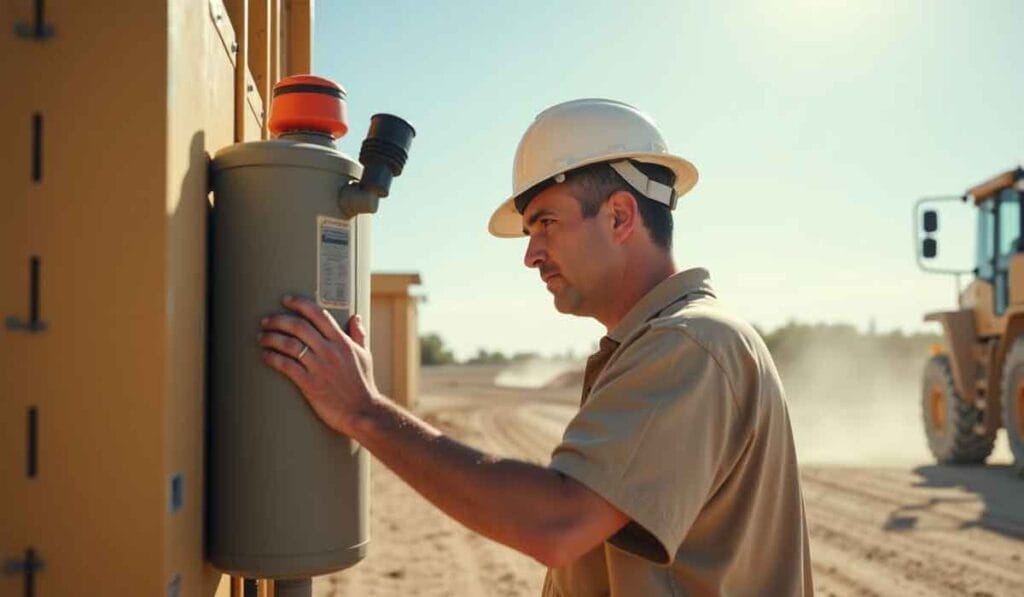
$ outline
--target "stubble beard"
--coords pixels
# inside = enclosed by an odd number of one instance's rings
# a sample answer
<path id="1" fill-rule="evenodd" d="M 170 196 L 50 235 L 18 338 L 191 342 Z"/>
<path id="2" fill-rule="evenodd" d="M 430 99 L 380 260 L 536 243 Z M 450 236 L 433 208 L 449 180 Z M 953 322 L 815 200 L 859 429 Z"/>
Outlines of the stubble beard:
<path id="1" fill-rule="evenodd" d="M 584 298 L 578 290 L 569 286 L 567 286 L 558 292 L 554 293 L 554 304 L 557 311 L 565 314 L 582 315 L 581 310 Z"/>

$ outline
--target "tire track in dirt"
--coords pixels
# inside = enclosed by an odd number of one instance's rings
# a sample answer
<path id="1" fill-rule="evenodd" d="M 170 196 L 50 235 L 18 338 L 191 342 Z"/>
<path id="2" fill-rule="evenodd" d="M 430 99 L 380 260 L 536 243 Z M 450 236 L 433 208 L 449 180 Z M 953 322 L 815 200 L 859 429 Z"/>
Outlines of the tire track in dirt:
<path id="1" fill-rule="evenodd" d="M 801 471 L 811 544 L 811 557 L 817 595 L 842 597 L 850 595 L 1020 597 L 1024 593 L 1024 481 L 1015 481 L 1007 470 L 933 467 L 884 468 L 839 466 L 803 466 Z M 350 595 L 538 595 L 545 570 L 531 559 L 470 532 L 440 513 L 387 471 L 374 470 L 374 538 L 386 558 L 373 561 L 374 546 L 366 563 L 347 573 L 348 581 L 332 585 L 344 591 L 314 593 L 320 597 Z M 576 406 L 575 392 L 545 393 L 476 386 L 460 381 L 424 402 L 427 418 L 452 436 L 490 453 L 546 464 Z M 396 527 L 377 532 L 382 523 Z M 412 524 L 418 535 L 402 525 Z"/>
<path id="2" fill-rule="evenodd" d="M 879 469 L 851 469 L 840 467 L 806 467 L 803 473 L 804 495 L 810 529 L 816 584 L 823 594 L 848 595 L 872 594 L 887 595 L 921 594 L 936 595 L 1024 595 L 1024 542 L 980 525 L 982 505 L 978 496 L 945 488 L 914 487 L 912 475 L 898 475 Z"/>
<path id="3" fill-rule="evenodd" d="M 528 557 L 466 529 L 430 504 L 375 460 L 372 472 L 371 545 L 367 559 L 354 568 L 314 580 L 314 596 L 319 597 L 415 595 L 432 596 L 486 596 L 521 597 L 539 595 L 545 568 Z M 517 403 L 454 400 L 444 402 L 444 408 L 427 412 L 424 418 L 454 438 L 488 452 L 520 458 L 543 456 L 543 451 L 516 434 L 514 429 L 523 423 Z"/>
<path id="4" fill-rule="evenodd" d="M 927 565 L 935 568 L 937 575 L 947 570 L 961 570 L 960 574 L 977 578 L 980 583 L 1001 586 L 1005 589 L 1024 585 L 1024 572 L 1014 571 L 1011 553 L 973 549 L 966 544 L 967 537 L 955 534 L 951 535 L 949 530 L 925 528 L 916 533 L 899 530 L 886 530 L 885 512 L 872 512 L 871 508 L 860 502 L 846 500 L 841 496 L 818 496 L 815 500 L 814 512 L 808 514 L 811 525 L 818 525 L 821 537 L 826 538 L 833 527 L 838 528 L 849 538 L 855 538 L 866 545 L 880 548 L 864 551 L 867 559 L 876 560 L 885 567 L 892 556 L 889 551 L 896 550 L 898 568 L 909 569 L 901 558 L 909 558 L 922 563 L 913 566 Z M 982 541 L 972 540 L 972 545 Z"/>
<path id="5" fill-rule="evenodd" d="M 977 496 L 948 487 L 921 487 L 920 478 L 909 472 L 874 468 L 805 467 L 804 484 L 817 592 L 824 595 L 851 595 L 990 596 L 1024 594 L 1024 569 L 1020 564 L 1024 543 L 980 525 L 984 508 Z M 571 417 L 571 408 L 558 404 L 553 417 L 546 402 L 494 403 L 471 411 L 471 422 L 486 436 L 490 449 L 498 453 L 544 463 L 560 436 L 560 427 Z M 985 524 L 1006 532 L 1015 531 L 1022 520 L 1011 517 L 1002 520 L 989 516 Z M 899 528 L 899 523 L 914 519 L 915 528 Z"/>
<path id="6" fill-rule="evenodd" d="M 473 412 L 472 420 L 484 434 L 495 451 L 501 454 L 529 460 L 536 463 L 547 464 L 552 448 L 559 442 L 560 434 L 551 433 L 550 413 L 539 410 L 551 405 L 535 402 L 525 402 L 518 404 L 481 408 Z"/>
<path id="7" fill-rule="evenodd" d="M 1024 544 L 1020 540 L 1024 535 L 1020 530 L 1022 522 L 1003 515 L 996 516 L 985 513 L 986 506 L 979 497 L 962 491 L 946 490 L 917 490 L 911 494 L 906 491 L 907 483 L 890 481 L 886 484 L 884 475 L 861 472 L 850 476 L 838 471 L 827 477 L 816 477 L 813 470 L 804 474 L 805 499 L 820 504 L 848 503 L 847 516 L 859 516 L 863 519 L 870 514 L 870 520 L 891 533 L 909 532 L 929 534 L 929 544 L 937 544 L 958 552 L 963 552 L 984 561 L 1005 559 L 1008 565 L 1014 556 L 1024 558 Z M 1022 484 L 1020 513 L 1024 518 L 1024 484 Z M 1019 578 L 1024 583 L 1024 571 Z"/>
<path id="8" fill-rule="evenodd" d="M 1000 494 L 1016 495 L 1016 503 L 1011 503 L 1011 498 L 997 499 L 988 504 L 975 493 L 967 492 L 955 485 L 932 487 L 915 486 L 922 481 L 913 475 L 896 476 L 884 469 L 838 468 L 819 474 L 814 468 L 805 469 L 804 478 L 813 482 L 850 492 L 856 492 L 866 499 L 890 504 L 908 512 L 919 513 L 923 512 L 966 526 L 978 526 L 1007 535 L 1024 538 L 1024 483 L 1011 477 L 1009 473 L 1003 476 L 998 468 L 987 469 L 973 468 L 975 476 L 986 475 L 991 486 L 993 481 L 1002 486 Z"/>
<path id="9" fill-rule="evenodd" d="M 835 569 L 842 569 L 849 575 L 859 575 L 861 586 L 879 594 L 892 595 L 904 595 L 910 589 L 930 595 L 965 595 L 970 587 L 973 592 L 990 595 L 1010 595 L 1020 585 L 1004 578 L 993 578 L 986 576 L 985 571 L 968 563 L 954 562 L 944 557 L 936 557 L 936 553 L 913 549 L 912 542 L 894 541 L 881 542 L 876 534 L 845 521 L 842 525 L 826 524 L 812 519 L 809 523 L 809 530 L 812 541 L 812 556 L 820 563 L 832 563 Z M 818 578 L 819 586 L 826 579 Z M 829 551 L 833 552 L 831 557 L 826 557 Z"/>
<path id="10" fill-rule="evenodd" d="M 940 512 L 932 512 L 917 505 L 885 499 L 875 495 L 865 495 L 856 488 L 851 489 L 832 483 L 821 487 L 812 482 L 805 484 L 805 500 L 814 503 L 816 508 L 825 510 L 832 514 L 867 524 L 892 536 L 911 534 L 929 535 L 929 544 L 939 548 L 952 549 L 984 560 L 1010 558 L 1014 550 L 1022 550 L 1020 541 L 977 527 L 970 526 L 971 522 L 960 517 Z M 977 546 L 964 550 L 965 540 L 977 541 Z"/>
<path id="11" fill-rule="evenodd" d="M 509 548 L 486 539 L 465 529 L 462 551 L 468 550 L 476 560 L 478 567 L 475 573 L 481 577 L 486 589 L 475 592 L 463 592 L 455 591 L 452 595 L 498 595 L 509 596 L 539 594 L 544 572 L 543 567 L 532 559 Z M 461 421 L 448 420 L 448 424 L 442 423 L 445 432 L 486 452 L 510 457 L 523 458 L 530 450 L 529 446 L 509 440 L 507 430 L 509 426 L 505 418 L 518 407 L 511 405 L 497 405 L 486 403 L 459 409 Z"/>

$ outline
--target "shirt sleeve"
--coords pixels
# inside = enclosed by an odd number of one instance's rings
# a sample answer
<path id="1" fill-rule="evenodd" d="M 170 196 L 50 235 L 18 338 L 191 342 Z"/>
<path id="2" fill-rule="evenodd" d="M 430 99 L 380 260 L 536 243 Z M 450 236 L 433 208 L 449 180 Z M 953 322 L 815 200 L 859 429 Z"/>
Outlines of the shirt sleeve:
<path id="1" fill-rule="evenodd" d="M 554 450 L 550 467 L 583 483 L 631 518 L 631 522 L 608 541 L 613 545 L 658 564 L 669 564 L 700 511 L 723 478 L 730 462 L 735 462 L 743 445 L 736 399 L 725 371 L 710 353 L 679 328 L 650 330 L 625 348 L 599 377 L 588 399 L 568 426 L 558 447 Z"/>

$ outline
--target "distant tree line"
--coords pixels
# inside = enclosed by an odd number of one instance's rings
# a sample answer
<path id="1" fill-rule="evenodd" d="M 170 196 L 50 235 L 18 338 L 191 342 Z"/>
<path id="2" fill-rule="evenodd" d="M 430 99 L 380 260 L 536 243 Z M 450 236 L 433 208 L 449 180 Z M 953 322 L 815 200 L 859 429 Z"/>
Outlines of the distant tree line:
<path id="1" fill-rule="evenodd" d="M 517 352 L 508 357 L 500 351 L 495 351 L 491 352 L 479 347 L 477 353 L 465 361 L 466 364 L 503 364 L 524 361 L 541 358 L 541 354 L 534 352 Z"/>
<path id="2" fill-rule="evenodd" d="M 518 352 L 508 355 L 499 350 L 490 351 L 484 348 L 478 348 L 476 353 L 470 358 L 460 361 L 455 358 L 453 351 L 448 348 L 438 333 L 429 333 L 419 337 L 420 347 L 421 364 L 426 366 L 454 364 L 458 363 L 471 365 L 486 364 L 504 364 L 525 361 L 544 357 L 540 353 L 531 351 L 525 352 Z M 566 355 L 572 355 L 570 350 Z"/>
<path id="3" fill-rule="evenodd" d="M 851 324 L 810 324 L 790 322 L 769 332 L 758 329 L 778 366 L 783 371 L 817 353 L 840 354 L 852 366 L 869 363 L 876 368 L 881 361 L 888 370 L 897 371 L 910 367 L 916 370 L 927 357 L 930 346 L 943 342 L 939 333 L 918 333 L 906 334 L 898 330 L 884 333 L 862 332 Z M 520 352 L 508 355 L 499 350 L 478 349 L 474 356 L 459 362 L 438 333 L 429 333 L 420 337 L 421 364 L 429 366 L 460 363 L 469 364 L 502 364 L 542 357 L 537 352 Z M 561 358 L 575 356 L 569 352 Z"/>
<path id="4" fill-rule="evenodd" d="M 452 364 L 456 362 L 452 351 L 446 348 L 442 339 L 439 334 L 431 333 L 419 336 L 421 364 L 426 366 Z"/>
<path id="5" fill-rule="evenodd" d="M 769 332 L 758 329 L 779 369 L 783 372 L 799 363 L 817 364 L 823 360 L 815 356 L 837 356 L 842 358 L 830 359 L 855 371 L 859 365 L 869 365 L 874 369 L 882 368 L 891 373 L 899 373 L 912 370 L 916 376 L 928 356 L 931 346 L 945 342 L 940 333 L 916 333 L 906 334 L 899 330 L 884 333 L 862 332 L 851 324 L 809 324 L 790 322 Z"/>

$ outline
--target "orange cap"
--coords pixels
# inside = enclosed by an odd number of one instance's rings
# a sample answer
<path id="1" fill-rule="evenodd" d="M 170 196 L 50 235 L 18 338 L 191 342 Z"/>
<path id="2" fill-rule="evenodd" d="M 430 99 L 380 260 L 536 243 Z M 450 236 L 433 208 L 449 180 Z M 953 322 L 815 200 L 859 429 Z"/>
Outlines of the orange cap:
<path id="1" fill-rule="evenodd" d="M 330 135 L 335 139 L 344 136 L 348 130 L 345 98 L 347 93 L 341 86 L 327 79 L 310 75 L 297 75 L 281 79 L 274 87 L 269 126 L 271 133 L 276 136 L 289 131 L 315 131 Z"/>

